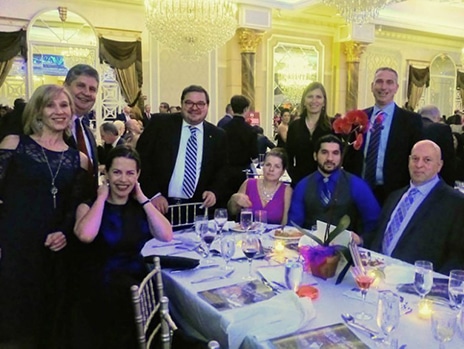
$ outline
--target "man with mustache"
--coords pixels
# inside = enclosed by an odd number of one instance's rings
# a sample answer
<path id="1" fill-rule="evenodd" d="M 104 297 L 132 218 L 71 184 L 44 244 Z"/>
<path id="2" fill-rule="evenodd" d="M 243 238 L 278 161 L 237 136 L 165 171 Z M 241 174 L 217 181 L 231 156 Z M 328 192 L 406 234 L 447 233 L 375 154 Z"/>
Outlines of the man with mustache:
<path id="1" fill-rule="evenodd" d="M 317 170 L 300 181 L 297 185 L 293 193 L 289 214 L 289 222 L 292 222 L 309 229 L 318 219 L 336 226 L 343 215 L 348 214 L 351 220 L 349 229 L 355 231 L 362 236 L 370 233 L 374 229 L 380 214 L 380 207 L 368 185 L 360 178 L 341 169 L 343 144 L 339 138 L 333 135 L 327 135 L 322 137 L 316 142 L 315 151 L 313 155 L 317 163 Z"/>

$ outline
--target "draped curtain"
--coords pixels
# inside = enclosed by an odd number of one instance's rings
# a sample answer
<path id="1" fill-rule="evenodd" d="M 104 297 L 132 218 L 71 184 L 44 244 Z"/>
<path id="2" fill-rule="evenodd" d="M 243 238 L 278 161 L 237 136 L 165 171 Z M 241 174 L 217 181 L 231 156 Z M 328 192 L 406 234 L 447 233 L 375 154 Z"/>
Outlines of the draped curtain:
<path id="1" fill-rule="evenodd" d="M 456 89 L 459 90 L 460 95 L 462 103 L 464 104 L 464 72 L 458 71 L 457 72 L 457 84 Z"/>
<path id="2" fill-rule="evenodd" d="M 116 79 L 121 89 L 124 98 L 129 106 L 133 106 L 138 103 L 142 103 L 142 107 L 141 110 L 143 110 L 143 102 L 140 97 L 141 95 L 141 88 L 143 83 L 142 68 L 141 40 L 133 42 L 121 42 L 99 37 L 100 61 L 108 63 L 115 71 L 116 75 Z"/>
<path id="3" fill-rule="evenodd" d="M 409 69 L 408 90 L 408 106 L 413 110 L 415 109 L 426 87 L 429 87 L 430 79 L 430 71 L 429 67 L 423 68 L 416 68 L 410 65 Z"/>
<path id="4" fill-rule="evenodd" d="M 8 74 L 12 67 L 15 56 L 19 53 L 27 60 L 27 52 L 26 31 L 22 29 L 15 32 L 0 32 L 0 87 L 2 86 Z"/>

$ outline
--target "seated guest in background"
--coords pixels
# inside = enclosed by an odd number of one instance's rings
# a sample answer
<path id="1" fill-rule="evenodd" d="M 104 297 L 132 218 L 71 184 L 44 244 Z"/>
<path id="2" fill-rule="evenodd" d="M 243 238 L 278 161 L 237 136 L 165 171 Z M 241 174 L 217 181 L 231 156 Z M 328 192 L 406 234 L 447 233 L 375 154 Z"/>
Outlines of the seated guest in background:
<path id="1" fill-rule="evenodd" d="M 417 260 L 428 260 L 434 264 L 434 270 L 446 274 L 452 269 L 464 269 L 464 195 L 447 185 L 438 175 L 443 163 L 438 145 L 428 139 L 416 143 L 412 149 L 409 161 L 409 169 L 411 180 L 410 185 L 392 193 L 383 207 L 376 234 L 370 248 L 412 264 Z"/>
<path id="2" fill-rule="evenodd" d="M 419 112 L 422 118 L 423 132 L 424 139 L 428 139 L 433 141 L 440 147 L 443 161 L 443 165 L 439 174 L 447 184 L 454 186 L 455 176 L 455 151 L 453 145 L 453 141 L 452 132 L 450 126 L 442 123 L 442 118 L 439 109 L 433 105 L 428 105 L 421 108 Z"/>
<path id="3" fill-rule="evenodd" d="M 254 127 L 253 125 L 253 130 L 257 135 L 257 142 L 258 154 L 264 154 L 266 153 L 268 148 L 271 149 L 275 148 L 275 144 L 266 136 L 264 135 L 264 131 L 262 127 L 255 125 Z"/>
<path id="4" fill-rule="evenodd" d="M 80 259 L 80 273 L 77 277 L 78 291 L 78 308 L 81 312 L 82 324 L 87 324 L 88 332 L 82 332 L 82 340 L 89 341 L 81 348 L 119 348 L 124 349 L 137 347 L 135 323 L 131 300 L 130 286 L 139 284 L 147 272 L 146 267 L 140 252 L 145 243 L 153 237 L 163 241 L 170 241 L 172 237 L 172 229 L 168 220 L 152 205 L 147 197 L 142 191 L 138 182 L 140 170 L 140 158 L 133 148 L 122 145 L 109 151 L 106 164 L 106 182 L 99 187 L 96 200 L 92 203 L 83 203 L 78 206 L 74 231 L 79 240 L 86 244 Z M 80 347 L 74 343 L 75 347 Z"/>
<path id="5" fill-rule="evenodd" d="M 159 106 L 159 113 L 170 113 L 170 107 L 168 103 L 166 102 L 161 102 Z"/>
<path id="6" fill-rule="evenodd" d="M 125 123 L 119 120 L 117 120 L 113 121 L 113 123 L 116 127 L 118 131 L 119 137 L 120 135 L 122 138 L 126 131 Z"/>
<path id="7" fill-rule="evenodd" d="M 143 127 L 141 122 L 137 120 L 131 119 L 131 120 L 127 121 L 125 126 L 126 128 L 126 132 L 124 136 L 124 139 L 127 145 L 129 145 L 135 148 L 138 140 L 143 131 Z"/>
<path id="8" fill-rule="evenodd" d="M 111 122 L 104 122 L 100 127 L 100 134 L 104 145 L 98 146 L 98 158 L 101 164 L 106 164 L 106 158 L 110 150 L 119 145 L 124 144 L 124 140 L 120 136 L 117 127 Z"/>
<path id="9" fill-rule="evenodd" d="M 267 210 L 268 223 L 285 225 L 287 222 L 287 214 L 290 204 L 292 194 L 292 190 L 290 186 L 280 181 L 280 179 L 287 167 L 287 156 L 284 149 L 280 148 L 274 148 L 266 154 L 263 169 L 263 178 L 251 178 L 246 180 L 241 186 L 237 194 L 233 194 L 228 204 L 229 212 L 233 215 L 238 214 L 242 208 L 251 208 L 253 211 L 258 210 Z"/>
<path id="10" fill-rule="evenodd" d="M 317 170 L 300 181 L 294 191 L 289 213 L 289 223 L 293 222 L 306 228 L 310 228 L 319 220 L 332 224 L 337 225 L 342 217 L 346 214 L 350 217 L 351 221 L 349 229 L 353 230 L 363 237 L 373 231 L 379 217 L 380 211 L 379 205 L 368 185 L 360 178 L 341 169 L 342 162 L 343 144 L 339 138 L 333 135 L 327 135 L 320 138 L 315 145 L 314 158 L 317 164 Z"/>

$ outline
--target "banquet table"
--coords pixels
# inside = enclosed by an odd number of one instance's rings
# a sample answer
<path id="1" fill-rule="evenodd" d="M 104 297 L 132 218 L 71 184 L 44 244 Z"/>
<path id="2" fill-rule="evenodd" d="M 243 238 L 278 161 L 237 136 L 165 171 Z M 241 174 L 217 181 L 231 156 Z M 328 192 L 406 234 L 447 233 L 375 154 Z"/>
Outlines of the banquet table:
<path id="1" fill-rule="evenodd" d="M 277 293 L 270 299 L 236 308 L 224 310 L 218 310 L 199 296 L 202 291 L 244 283 L 243 277 L 248 274 L 248 262 L 236 254 L 238 259 L 231 262 L 236 271 L 229 277 L 201 283 L 192 282 L 209 276 L 222 275 L 226 273 L 221 267 L 225 264 L 220 256 L 212 256 L 212 263 L 219 266 L 207 268 L 199 254 L 190 249 L 182 250 L 179 246 L 195 238 L 195 232 L 187 230 L 175 233 L 175 243 L 161 243 L 151 239 L 142 250 L 143 256 L 156 255 L 172 255 L 200 259 L 200 266 L 192 269 L 174 271 L 166 268 L 162 271 L 165 293 L 170 301 L 170 311 L 174 319 L 189 335 L 204 340 L 217 340 L 222 348 L 241 349 L 262 348 L 276 348 L 272 342 L 273 338 L 299 333 L 342 322 L 341 313 L 354 314 L 361 310 L 362 304 L 358 291 L 353 291 L 356 285 L 349 271 L 342 282 L 336 286 L 335 278 L 324 280 L 305 273 L 302 284 L 311 284 L 319 290 L 318 298 L 312 301 L 305 297 L 299 298 L 293 291 L 288 290 Z M 417 311 L 418 296 L 414 294 L 399 293 L 404 299 L 404 304 L 413 310 L 409 313 L 401 316 L 399 327 L 394 332 L 400 348 L 437 348 L 439 343 L 433 337 L 430 321 L 419 318 Z M 274 258 L 257 259 L 253 261 L 253 270 L 259 281 L 264 274 L 267 280 L 282 283 L 284 270 L 283 261 L 286 257 L 295 257 L 298 253 L 290 248 L 280 252 L 274 252 Z M 390 289 L 398 293 L 395 283 L 387 283 L 385 279 L 369 291 L 366 304 L 366 311 L 373 314 L 373 319 L 361 323 L 380 333 L 375 321 L 376 309 L 376 294 L 378 290 Z M 387 266 L 398 266 L 413 273 L 413 266 L 400 261 L 373 253 L 373 256 L 381 258 Z M 350 328 L 355 335 L 370 348 L 377 348 L 379 344 L 370 339 L 366 333 Z M 464 340 L 457 332 L 453 339 L 446 344 L 446 348 L 464 348 Z M 273 246 L 277 240 L 268 232 L 261 236 L 262 245 L 266 247 Z M 233 234 L 236 241 L 240 241 L 242 234 L 225 232 L 223 234 Z M 310 346 L 316 348 L 320 346 Z"/>

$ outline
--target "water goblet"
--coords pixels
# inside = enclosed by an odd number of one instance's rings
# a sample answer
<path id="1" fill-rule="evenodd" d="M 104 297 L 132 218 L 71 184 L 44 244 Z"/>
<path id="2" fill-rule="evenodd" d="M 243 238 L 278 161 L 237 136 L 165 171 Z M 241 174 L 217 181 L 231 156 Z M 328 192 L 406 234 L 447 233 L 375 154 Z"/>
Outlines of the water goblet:
<path id="1" fill-rule="evenodd" d="M 228 271 L 234 269 L 234 267 L 230 265 L 230 261 L 233 256 L 235 252 L 235 238 L 231 235 L 223 235 L 221 239 L 221 254 L 225 262 L 225 265 L 223 269 Z"/>
<path id="2" fill-rule="evenodd" d="M 415 269 L 414 286 L 417 292 L 422 299 L 431 291 L 433 284 L 433 266 L 432 262 L 421 260 L 414 262 Z"/>
<path id="3" fill-rule="evenodd" d="M 250 229 L 253 223 L 253 211 L 250 209 L 242 209 L 240 215 L 240 228 L 246 232 Z"/>
<path id="4" fill-rule="evenodd" d="M 225 224 L 226 224 L 228 217 L 227 209 L 221 208 L 216 208 L 214 214 L 214 220 L 216 223 L 219 229 L 218 232 L 219 235 L 221 235 Z"/>
<path id="5" fill-rule="evenodd" d="M 453 337 L 455 332 L 457 320 L 457 316 L 455 312 L 449 309 L 440 309 L 432 312 L 431 322 L 432 326 L 432 331 L 435 339 L 439 341 L 439 349 L 445 349 L 444 343 L 450 341 Z"/>
<path id="6" fill-rule="evenodd" d="M 254 219 L 255 217 L 256 228 L 259 235 L 260 235 L 266 230 L 267 222 L 267 211 L 263 210 L 256 210 L 258 211 L 255 211 Z"/>
<path id="7" fill-rule="evenodd" d="M 249 267 L 249 275 L 244 277 L 245 280 L 254 280 L 255 278 L 252 274 L 252 262 L 254 257 L 258 252 L 260 248 L 260 243 L 258 238 L 256 234 L 251 233 L 247 233 L 244 238 L 243 238 L 241 247 L 243 252 L 247 258 L 248 259 Z"/>
<path id="8" fill-rule="evenodd" d="M 451 307 L 461 309 L 464 297 L 464 270 L 451 270 L 450 272 L 448 284 L 448 290 L 450 302 Z"/>
<path id="9" fill-rule="evenodd" d="M 377 324 L 386 337 L 383 341 L 383 343 L 390 347 L 392 346 L 392 333 L 398 326 L 400 318 L 400 297 L 395 293 L 391 291 L 379 291 L 379 294 L 377 306 Z"/>
<path id="10" fill-rule="evenodd" d="M 295 259 L 288 259 L 285 264 L 285 281 L 287 287 L 295 292 L 297 292 L 302 280 L 303 274 L 303 263 L 299 259 L 293 258 Z"/>
<path id="11" fill-rule="evenodd" d="M 213 262 L 211 258 L 210 257 L 210 248 L 216 236 L 216 231 L 214 226 L 214 229 L 209 229 L 209 224 L 208 220 L 206 220 L 200 224 L 200 235 L 203 242 L 204 242 L 205 248 L 204 248 L 206 256 L 204 263 L 209 264 Z"/>
<path id="12" fill-rule="evenodd" d="M 199 240 L 200 238 L 201 240 L 201 229 L 203 225 L 207 223 L 208 220 L 206 216 L 204 215 L 197 215 L 199 216 L 195 216 L 194 221 L 195 232 Z"/>
<path id="13" fill-rule="evenodd" d="M 367 275 L 365 271 L 357 267 L 353 267 L 351 270 L 354 277 L 355 277 L 355 281 L 357 285 L 361 291 L 362 299 L 362 311 L 355 313 L 356 319 L 361 320 L 368 320 L 372 319 L 372 315 L 365 311 L 365 305 L 366 301 L 365 301 L 367 293 L 371 285 L 375 279 L 373 276 Z"/>

